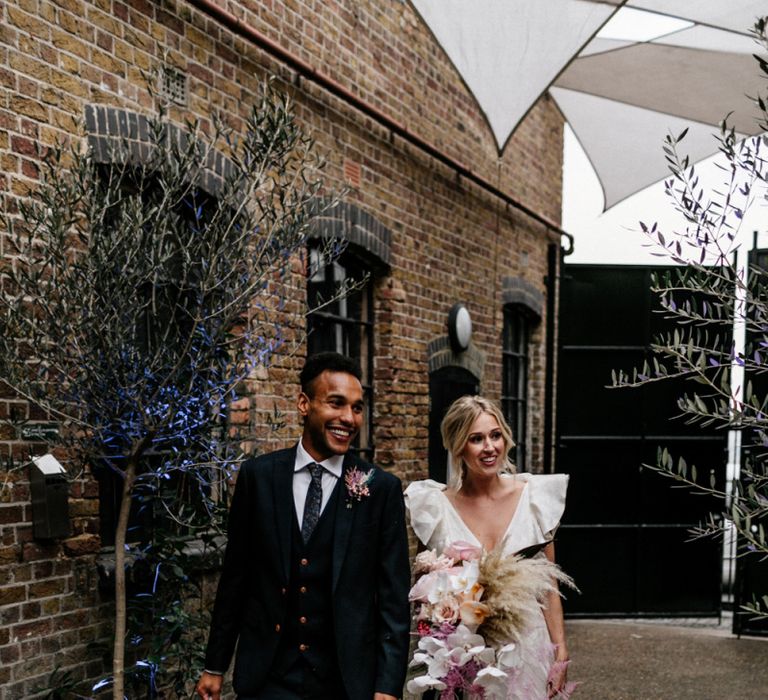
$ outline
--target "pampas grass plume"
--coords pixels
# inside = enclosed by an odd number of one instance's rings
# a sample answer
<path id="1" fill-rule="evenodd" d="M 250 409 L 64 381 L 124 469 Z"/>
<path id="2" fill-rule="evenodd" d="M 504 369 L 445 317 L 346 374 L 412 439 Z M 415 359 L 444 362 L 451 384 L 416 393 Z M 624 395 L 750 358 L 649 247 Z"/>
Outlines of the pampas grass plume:
<path id="1" fill-rule="evenodd" d="M 549 593 L 558 591 L 558 582 L 575 589 L 572 579 L 557 566 L 544 556 L 528 558 L 520 556 L 503 556 L 501 548 L 497 548 L 483 556 L 480 561 L 478 582 L 484 587 L 483 601 L 492 612 L 477 629 L 489 645 L 499 647 L 511 641 L 519 641 L 523 634 L 537 619 Z"/>

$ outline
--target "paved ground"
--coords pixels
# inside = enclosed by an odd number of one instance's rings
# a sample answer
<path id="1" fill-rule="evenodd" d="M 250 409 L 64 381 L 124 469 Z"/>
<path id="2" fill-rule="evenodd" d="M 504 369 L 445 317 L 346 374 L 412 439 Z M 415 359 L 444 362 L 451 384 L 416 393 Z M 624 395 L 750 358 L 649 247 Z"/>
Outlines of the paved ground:
<path id="1" fill-rule="evenodd" d="M 730 622 L 726 620 L 718 627 L 715 622 L 682 624 L 672 621 L 622 621 L 568 620 L 567 625 L 569 650 L 573 660 L 569 672 L 569 679 L 583 682 L 573 700 L 768 700 L 768 637 L 737 638 L 730 633 Z"/>

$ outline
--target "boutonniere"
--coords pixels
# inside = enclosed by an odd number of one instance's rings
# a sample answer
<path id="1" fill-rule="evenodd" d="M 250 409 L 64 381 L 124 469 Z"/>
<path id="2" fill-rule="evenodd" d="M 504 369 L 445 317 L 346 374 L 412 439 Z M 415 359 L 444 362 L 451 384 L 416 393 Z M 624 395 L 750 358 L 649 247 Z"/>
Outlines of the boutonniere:
<path id="1" fill-rule="evenodd" d="M 374 477 L 374 470 L 362 471 L 355 467 L 353 467 L 346 472 L 345 477 L 345 483 L 347 491 L 347 508 L 352 508 L 353 502 L 355 501 L 359 502 L 370 495 L 370 490 L 369 485 Z"/>

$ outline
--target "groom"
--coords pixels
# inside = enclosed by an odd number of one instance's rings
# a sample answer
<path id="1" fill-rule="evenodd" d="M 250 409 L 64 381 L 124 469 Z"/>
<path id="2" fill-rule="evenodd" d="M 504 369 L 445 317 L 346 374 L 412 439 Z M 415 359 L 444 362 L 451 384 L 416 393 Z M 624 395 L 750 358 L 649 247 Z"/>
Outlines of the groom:
<path id="1" fill-rule="evenodd" d="M 321 353 L 308 358 L 300 375 L 301 389 L 297 403 L 304 430 L 296 446 L 247 460 L 240 470 L 231 507 L 227 548 L 212 617 L 204 671 L 195 689 L 202 700 L 220 700 L 222 681 L 237 645 L 233 684 L 239 700 L 395 700 L 400 694 L 406 672 L 409 638 L 409 562 L 402 493 L 399 479 L 348 452 L 362 424 L 364 409 L 360 370 L 350 359 L 335 353 Z"/>

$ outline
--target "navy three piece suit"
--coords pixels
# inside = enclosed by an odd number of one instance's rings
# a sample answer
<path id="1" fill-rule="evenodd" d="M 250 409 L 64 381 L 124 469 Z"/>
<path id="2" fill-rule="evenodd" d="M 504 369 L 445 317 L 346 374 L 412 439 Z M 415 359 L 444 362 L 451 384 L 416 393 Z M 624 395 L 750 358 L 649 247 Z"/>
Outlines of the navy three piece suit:
<path id="1" fill-rule="evenodd" d="M 407 600 L 410 578 L 401 483 L 397 478 L 349 454 L 344 456 L 343 471 L 310 539 L 304 544 L 297 525 L 292 488 L 296 447 L 245 461 L 239 474 L 230 512 L 228 544 L 213 612 L 205 668 L 226 671 L 237 646 L 233 683 L 239 698 L 264 698 L 263 690 L 273 680 L 305 668 L 329 687 L 338 687 L 349 700 L 372 700 L 375 691 L 400 697 L 405 676 L 409 639 L 409 608 Z M 356 501 L 348 492 L 343 477 L 354 467 L 362 471 L 374 470 L 368 496 Z"/>

